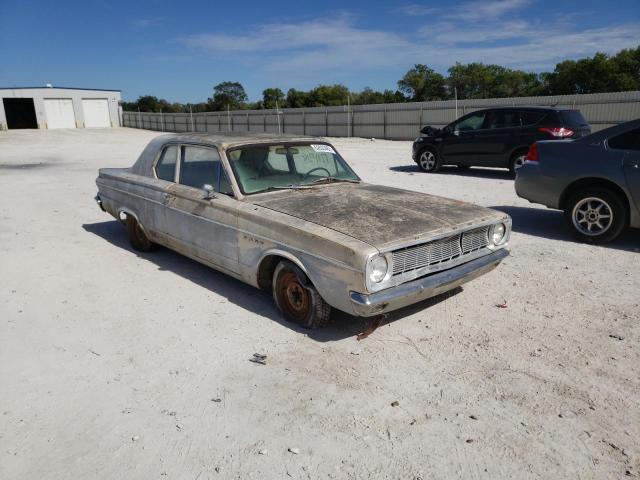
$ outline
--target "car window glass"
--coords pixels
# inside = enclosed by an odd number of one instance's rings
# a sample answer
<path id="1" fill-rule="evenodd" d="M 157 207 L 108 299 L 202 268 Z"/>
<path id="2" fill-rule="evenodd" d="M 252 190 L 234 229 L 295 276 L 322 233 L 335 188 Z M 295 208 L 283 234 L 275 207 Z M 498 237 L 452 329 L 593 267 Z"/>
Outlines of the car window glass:
<path id="1" fill-rule="evenodd" d="M 155 168 L 157 177 L 163 180 L 174 182 L 175 178 L 175 169 L 178 157 L 179 147 L 174 145 L 165 148 Z"/>
<path id="2" fill-rule="evenodd" d="M 520 120 L 517 111 L 505 110 L 498 110 L 494 111 L 491 111 L 487 113 L 483 127 L 485 129 L 510 128 L 520 126 Z"/>
<path id="3" fill-rule="evenodd" d="M 216 190 L 217 184 L 218 172 L 220 165 L 220 158 L 217 150 L 212 148 L 185 146 L 180 171 L 180 183 L 192 187 L 203 189 L 205 184 L 212 185 Z"/>
<path id="4" fill-rule="evenodd" d="M 608 140 L 608 144 L 609 148 L 615 149 L 628 150 L 640 150 L 640 128 L 623 133 L 617 136 L 613 137 Z"/>
<path id="5" fill-rule="evenodd" d="M 219 186 L 217 190 L 220 193 L 233 196 L 233 191 L 231 185 L 227 176 L 225 172 L 222 168 L 222 165 L 220 165 L 220 171 Z"/>
<path id="6" fill-rule="evenodd" d="M 473 114 L 461 120 L 453 125 L 453 131 L 467 131 L 480 129 L 484 121 L 485 117 L 485 112 Z"/>
<path id="7" fill-rule="evenodd" d="M 522 111 L 520 114 L 523 126 L 529 126 L 534 125 L 538 123 L 546 116 L 546 112 L 530 111 Z"/>
<path id="8" fill-rule="evenodd" d="M 334 159 L 334 155 L 326 152 L 317 152 L 309 148 L 291 149 L 293 159 L 297 173 L 305 175 L 312 170 L 314 175 L 325 176 L 338 176 L 341 172 L 344 173 L 344 169 L 340 171 L 337 163 Z"/>
<path id="9" fill-rule="evenodd" d="M 288 172 L 289 168 L 286 154 L 281 152 L 279 153 L 274 150 L 270 150 L 267 155 L 266 161 L 269 167 L 273 170 L 283 172 Z"/>

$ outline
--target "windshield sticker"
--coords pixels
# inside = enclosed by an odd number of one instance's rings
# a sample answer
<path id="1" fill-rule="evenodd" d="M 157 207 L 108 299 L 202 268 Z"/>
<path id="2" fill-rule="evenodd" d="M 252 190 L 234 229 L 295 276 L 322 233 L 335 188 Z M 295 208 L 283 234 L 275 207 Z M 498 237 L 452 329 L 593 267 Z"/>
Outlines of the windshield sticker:
<path id="1" fill-rule="evenodd" d="M 312 149 L 316 152 L 323 153 L 328 153 L 335 154 L 334 150 L 331 146 L 323 144 L 311 144 Z"/>

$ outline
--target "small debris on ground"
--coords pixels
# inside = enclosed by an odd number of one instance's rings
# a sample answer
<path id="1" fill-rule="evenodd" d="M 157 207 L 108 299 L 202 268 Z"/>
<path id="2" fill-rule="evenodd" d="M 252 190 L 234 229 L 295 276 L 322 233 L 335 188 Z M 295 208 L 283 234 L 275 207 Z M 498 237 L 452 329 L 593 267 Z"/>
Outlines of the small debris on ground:
<path id="1" fill-rule="evenodd" d="M 417 422 L 417 421 L 415 418 L 411 420 L 410 425 L 412 426 L 416 424 Z"/>
<path id="2" fill-rule="evenodd" d="M 140 437 L 137 435 L 136 435 L 131 438 L 132 442 L 134 442 L 138 441 Z"/>
<path id="3" fill-rule="evenodd" d="M 101 354 L 91 349 L 88 349 L 89 352 L 97 356 L 101 356 Z"/>
<path id="4" fill-rule="evenodd" d="M 296 447 L 291 447 L 287 449 L 289 452 L 294 454 L 298 454 L 300 453 L 300 449 Z"/>
<path id="5" fill-rule="evenodd" d="M 477 417 L 474 415 L 469 415 L 469 418 L 473 420 L 477 420 Z"/>
<path id="6" fill-rule="evenodd" d="M 177 423 L 179 424 L 176 424 L 176 429 L 179 431 L 183 429 L 183 425 L 181 423 Z"/>
<path id="7" fill-rule="evenodd" d="M 472 443 L 475 441 L 472 439 L 468 439 L 467 438 L 466 443 Z"/>
<path id="8" fill-rule="evenodd" d="M 222 401 L 221 398 L 212 398 L 211 401 L 216 403 L 220 403 Z"/>
<path id="9" fill-rule="evenodd" d="M 258 452 L 259 455 L 266 455 L 268 454 L 268 450 L 264 449 L 260 449 Z"/>
<path id="10" fill-rule="evenodd" d="M 503 308 L 503 309 L 507 308 L 507 302 L 505 299 L 502 304 L 496 304 L 495 307 L 499 308 Z"/>
<path id="11" fill-rule="evenodd" d="M 390 404 L 392 407 L 396 407 L 399 406 L 399 401 L 395 400 L 397 401 L 390 402 L 392 403 Z"/>
<path id="12" fill-rule="evenodd" d="M 622 341 L 625 337 L 621 335 L 617 334 L 609 334 L 609 337 L 615 339 Z"/>
<path id="13" fill-rule="evenodd" d="M 255 363 L 263 365 L 266 365 L 266 361 L 267 355 L 262 354 L 254 353 L 252 358 L 248 361 Z"/>

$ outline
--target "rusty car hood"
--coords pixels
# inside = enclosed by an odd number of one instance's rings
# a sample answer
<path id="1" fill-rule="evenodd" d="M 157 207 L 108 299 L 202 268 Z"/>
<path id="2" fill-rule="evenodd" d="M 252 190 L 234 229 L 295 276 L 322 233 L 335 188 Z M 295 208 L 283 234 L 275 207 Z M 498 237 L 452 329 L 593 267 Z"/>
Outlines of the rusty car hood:
<path id="1" fill-rule="evenodd" d="M 247 198 L 250 203 L 299 218 L 334 230 L 362 241 L 379 249 L 385 249 L 397 244 L 405 244 L 415 241 L 426 241 L 431 237 L 442 235 L 452 231 L 471 227 L 478 224 L 506 218 L 504 213 L 456 200 L 389 187 L 363 183 L 357 184 L 340 183 L 320 186 L 309 189 L 290 190 L 274 193 L 262 194 Z"/>

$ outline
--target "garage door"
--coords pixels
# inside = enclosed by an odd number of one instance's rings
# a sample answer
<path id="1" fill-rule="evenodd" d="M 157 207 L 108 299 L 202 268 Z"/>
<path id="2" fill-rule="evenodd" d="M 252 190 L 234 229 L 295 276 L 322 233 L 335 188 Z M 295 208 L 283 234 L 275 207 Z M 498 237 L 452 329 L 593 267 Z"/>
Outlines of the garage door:
<path id="1" fill-rule="evenodd" d="M 73 107 L 72 99 L 44 99 L 45 112 L 46 116 L 47 128 L 51 129 L 60 128 L 76 128 L 75 117 Z"/>
<path id="2" fill-rule="evenodd" d="M 82 99 L 85 126 L 86 128 L 103 127 L 111 127 L 109 112 L 108 101 L 107 99 Z"/>

